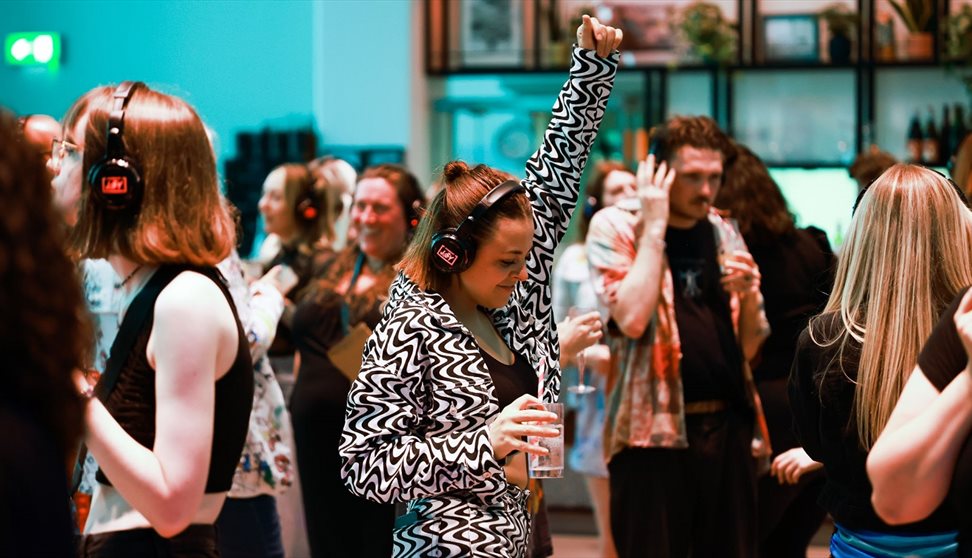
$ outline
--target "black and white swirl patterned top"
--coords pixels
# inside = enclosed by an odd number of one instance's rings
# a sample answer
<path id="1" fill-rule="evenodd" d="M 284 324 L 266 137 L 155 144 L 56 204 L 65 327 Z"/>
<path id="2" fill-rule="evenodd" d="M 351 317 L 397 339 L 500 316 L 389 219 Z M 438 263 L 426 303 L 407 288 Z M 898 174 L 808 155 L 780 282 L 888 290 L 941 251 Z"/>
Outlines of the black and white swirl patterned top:
<path id="1" fill-rule="evenodd" d="M 346 420 L 340 449 L 344 481 L 352 493 L 380 503 L 433 497 L 456 491 L 469 491 L 488 505 L 497 504 L 507 485 L 502 465 L 493 457 L 487 426 L 500 412 L 488 370 L 473 335 L 460 323 L 439 293 L 423 291 L 401 273 L 392 284 L 383 319 L 365 345 L 361 370 L 348 396 Z M 532 247 L 526 261 L 529 278 L 518 284 L 507 306 L 493 311 L 490 316 L 511 350 L 526 356 L 542 381 L 543 400 L 555 402 L 560 392 L 559 348 L 551 301 L 551 271 L 555 248 L 561 240 L 577 202 L 580 179 L 612 89 L 618 62 L 618 52 L 603 60 L 593 50 L 574 48 L 569 79 L 560 91 L 540 148 L 527 162 L 524 184 L 531 202 L 535 230 Z"/>

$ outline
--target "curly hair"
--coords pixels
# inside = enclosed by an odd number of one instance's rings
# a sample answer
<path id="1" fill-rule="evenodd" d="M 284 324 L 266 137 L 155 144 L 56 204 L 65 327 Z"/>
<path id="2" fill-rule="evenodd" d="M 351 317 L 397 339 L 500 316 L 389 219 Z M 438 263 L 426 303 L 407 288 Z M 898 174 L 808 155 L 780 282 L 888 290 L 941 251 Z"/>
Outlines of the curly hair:
<path id="1" fill-rule="evenodd" d="M 760 244 L 771 243 L 773 239 L 793 233 L 795 229 L 794 220 L 782 193 L 763 162 L 749 148 L 737 143 L 725 169 L 723 184 L 720 188 L 714 203 L 717 208 L 728 211 L 729 215 L 737 221 L 741 233 L 749 244 Z"/>
<path id="2" fill-rule="evenodd" d="M 651 141 L 651 152 L 655 154 L 658 161 L 665 161 L 671 164 L 679 149 L 685 145 L 700 149 L 709 149 L 722 153 L 724 163 L 728 163 L 733 151 L 728 136 L 723 132 L 713 118 L 702 116 L 673 116 L 663 125 L 653 128 L 650 133 Z"/>
<path id="3" fill-rule="evenodd" d="M 0 382 L 4 387 L 5 396 L 31 414 L 51 436 L 66 457 L 76 450 L 82 431 L 84 404 L 73 382 L 72 370 L 83 367 L 91 337 L 76 267 L 67 256 L 61 223 L 54 212 L 50 182 L 40 153 L 25 141 L 12 114 L 0 111 L 0 182 L 0 288 L 0 352 L 5 360 L 4 366 L 0 366 Z"/>

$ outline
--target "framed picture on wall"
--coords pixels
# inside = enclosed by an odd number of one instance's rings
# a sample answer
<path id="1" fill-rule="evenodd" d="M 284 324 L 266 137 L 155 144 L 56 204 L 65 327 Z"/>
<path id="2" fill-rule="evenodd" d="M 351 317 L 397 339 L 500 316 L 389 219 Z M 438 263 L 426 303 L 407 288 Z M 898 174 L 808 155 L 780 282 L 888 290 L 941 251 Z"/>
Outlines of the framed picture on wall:
<path id="1" fill-rule="evenodd" d="M 787 15 L 769 15 L 763 16 L 763 59 L 767 62 L 819 62 L 819 39 L 818 18 L 817 14 L 789 14 Z"/>
<path id="2" fill-rule="evenodd" d="M 464 0 L 451 5 L 460 8 L 460 41 L 461 65 L 468 67 L 516 67 L 524 65 L 523 0 Z"/>

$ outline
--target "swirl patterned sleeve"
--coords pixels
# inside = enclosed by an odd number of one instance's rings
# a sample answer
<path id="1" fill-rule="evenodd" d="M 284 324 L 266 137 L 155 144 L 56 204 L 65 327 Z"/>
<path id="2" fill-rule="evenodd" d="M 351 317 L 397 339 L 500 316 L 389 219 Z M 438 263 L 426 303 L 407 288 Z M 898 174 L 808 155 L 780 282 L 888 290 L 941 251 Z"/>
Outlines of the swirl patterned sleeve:
<path id="1" fill-rule="evenodd" d="M 526 261 L 529 279 L 518 284 L 512 311 L 513 320 L 521 332 L 513 338 L 513 349 L 525 354 L 538 355 L 534 366 L 544 370 L 541 392 L 545 400 L 555 401 L 560 392 L 559 345 L 552 311 L 551 294 L 551 278 L 554 253 L 563 236 L 577 202 L 580 181 L 612 88 L 620 54 L 616 52 L 603 59 L 593 51 L 575 47 L 569 78 L 562 88 L 553 106 L 551 119 L 539 148 L 526 164 L 524 181 L 533 209 L 534 234 L 532 247 Z"/>
<path id="2" fill-rule="evenodd" d="M 430 363 L 427 348 L 430 328 L 436 328 L 422 308 L 403 306 L 385 317 L 366 344 L 364 363 L 348 397 L 348 408 L 340 452 L 343 464 L 342 473 L 346 485 L 352 493 L 376 502 L 396 502 L 437 495 L 451 491 L 475 488 L 491 477 L 501 475 L 503 470 L 493 456 L 487 425 L 441 432 L 429 432 L 430 426 L 424 413 L 425 403 L 436 396 L 428 393 L 423 381 Z"/>
<path id="3" fill-rule="evenodd" d="M 546 284 L 552 268 L 554 250 L 564 235 L 578 198 L 580 180 L 613 86 L 619 55 L 616 51 L 607 59 L 598 56 L 595 51 L 574 47 L 569 79 L 563 86 L 553 107 L 551 119 L 545 132 L 542 144 L 526 163 L 524 185 L 529 193 L 534 212 L 534 241 L 530 257 L 527 264 L 531 280 Z"/>

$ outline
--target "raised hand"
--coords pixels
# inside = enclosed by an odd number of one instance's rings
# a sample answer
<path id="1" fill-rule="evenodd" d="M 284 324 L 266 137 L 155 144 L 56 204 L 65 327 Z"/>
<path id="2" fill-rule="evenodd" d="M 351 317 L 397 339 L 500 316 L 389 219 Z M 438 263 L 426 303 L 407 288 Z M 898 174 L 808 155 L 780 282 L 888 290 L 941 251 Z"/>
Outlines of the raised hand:
<path id="1" fill-rule="evenodd" d="M 613 27 L 601 24 L 597 18 L 593 18 L 584 14 L 582 23 L 577 30 L 577 45 L 582 48 L 590 50 L 595 50 L 598 56 L 605 58 L 609 56 L 612 52 L 618 49 L 622 39 L 623 34 L 621 30 Z"/>
<path id="2" fill-rule="evenodd" d="M 669 193 L 675 178 L 675 169 L 669 169 L 666 162 L 662 161 L 656 169 L 655 164 L 655 154 L 649 154 L 645 161 L 639 163 L 636 176 L 637 182 L 638 194 L 641 204 L 641 216 L 645 232 L 655 238 L 663 238 L 667 227 L 669 215 Z"/>
<path id="3" fill-rule="evenodd" d="M 557 420 L 557 415 L 541 409 L 542 402 L 535 396 L 525 394 L 517 399 L 502 410 L 499 415 L 489 426 L 489 437 L 493 450 L 496 459 L 503 459 L 514 450 L 532 454 L 545 455 L 549 450 L 537 445 L 531 445 L 524 438 L 528 436 L 549 437 L 555 437 L 559 435 L 559 429 L 542 425 Z"/>

